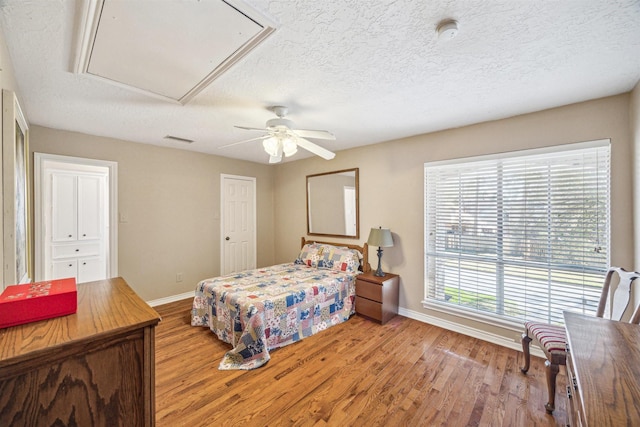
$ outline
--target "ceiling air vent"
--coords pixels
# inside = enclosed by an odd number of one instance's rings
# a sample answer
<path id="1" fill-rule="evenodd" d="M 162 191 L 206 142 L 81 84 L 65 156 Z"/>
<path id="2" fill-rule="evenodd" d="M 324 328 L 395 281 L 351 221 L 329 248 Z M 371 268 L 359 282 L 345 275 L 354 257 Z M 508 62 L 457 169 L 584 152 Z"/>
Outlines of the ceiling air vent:
<path id="1" fill-rule="evenodd" d="M 190 144 L 194 142 L 193 140 L 185 138 L 178 137 L 170 135 L 167 135 L 163 138 L 166 139 L 184 143 Z"/>
<path id="2" fill-rule="evenodd" d="M 103 79 L 107 82 L 155 96 L 185 104 L 275 31 L 275 23 L 240 0 L 222 0 L 165 2 L 118 0 L 87 0 L 79 10 L 78 46 L 74 71 Z"/>

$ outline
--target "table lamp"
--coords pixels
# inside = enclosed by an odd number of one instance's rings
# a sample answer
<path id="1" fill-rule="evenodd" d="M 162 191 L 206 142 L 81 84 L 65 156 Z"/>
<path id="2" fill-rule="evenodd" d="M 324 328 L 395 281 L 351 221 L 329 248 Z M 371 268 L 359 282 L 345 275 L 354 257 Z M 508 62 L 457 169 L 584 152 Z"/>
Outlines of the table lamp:
<path id="1" fill-rule="evenodd" d="M 378 265 L 377 269 L 374 273 L 375 276 L 382 277 L 386 274 L 381 270 L 381 260 L 383 251 L 383 247 L 393 247 L 393 239 L 390 230 L 385 228 L 380 227 L 378 228 L 371 228 L 371 229 L 367 243 L 371 246 L 377 246 L 378 248 L 377 252 L 378 258 Z"/>

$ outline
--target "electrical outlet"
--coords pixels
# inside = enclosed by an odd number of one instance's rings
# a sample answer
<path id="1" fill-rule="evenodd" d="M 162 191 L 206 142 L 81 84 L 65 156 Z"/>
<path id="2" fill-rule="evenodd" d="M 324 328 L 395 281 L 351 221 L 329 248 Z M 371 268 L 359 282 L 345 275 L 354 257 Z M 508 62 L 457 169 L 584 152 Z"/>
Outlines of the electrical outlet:
<path id="1" fill-rule="evenodd" d="M 176 276 L 176 282 L 182 282 L 183 280 L 183 273 L 177 273 Z"/>

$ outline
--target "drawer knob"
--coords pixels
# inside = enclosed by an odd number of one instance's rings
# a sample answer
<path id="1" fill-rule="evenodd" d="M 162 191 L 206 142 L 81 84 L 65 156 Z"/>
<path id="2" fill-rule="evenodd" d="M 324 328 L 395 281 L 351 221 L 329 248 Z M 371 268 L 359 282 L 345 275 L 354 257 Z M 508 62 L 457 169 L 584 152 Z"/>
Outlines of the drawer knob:
<path id="1" fill-rule="evenodd" d="M 72 264 L 67 265 L 70 267 L 71 267 L 74 265 Z"/>
<path id="2" fill-rule="evenodd" d="M 71 238 L 72 236 L 73 235 L 69 234 L 68 237 Z"/>
<path id="3" fill-rule="evenodd" d="M 75 249 L 75 252 L 79 252 L 80 250 L 79 249 Z"/>

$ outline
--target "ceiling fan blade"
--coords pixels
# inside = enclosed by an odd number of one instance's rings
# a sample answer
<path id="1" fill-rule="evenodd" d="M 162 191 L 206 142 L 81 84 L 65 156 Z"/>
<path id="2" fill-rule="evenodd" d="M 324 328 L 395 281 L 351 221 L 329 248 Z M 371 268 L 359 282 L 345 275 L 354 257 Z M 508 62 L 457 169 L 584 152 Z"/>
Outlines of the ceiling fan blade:
<path id="1" fill-rule="evenodd" d="M 324 139 L 327 140 L 334 140 L 337 138 L 331 132 L 322 130 L 314 130 L 296 129 L 291 130 L 297 135 L 304 138 Z"/>
<path id="2" fill-rule="evenodd" d="M 264 135 L 264 136 L 253 138 L 241 141 L 228 144 L 218 147 L 220 149 L 226 148 L 237 145 L 253 141 L 259 140 L 263 140 L 268 138 L 272 135 Z"/>
<path id="3" fill-rule="evenodd" d="M 233 126 L 236 128 L 243 129 L 243 130 L 260 131 L 264 132 L 267 130 L 264 128 L 257 128 L 251 127 L 237 126 Z"/>
<path id="4" fill-rule="evenodd" d="M 322 147 L 303 138 L 296 138 L 296 143 L 301 147 L 306 150 L 323 158 L 327 160 L 331 160 L 335 157 L 335 153 L 332 152 Z"/>

